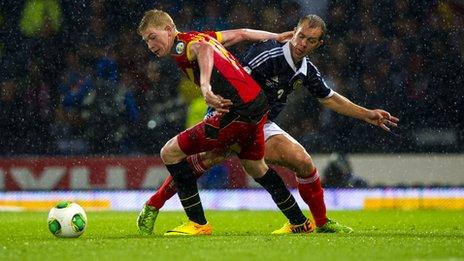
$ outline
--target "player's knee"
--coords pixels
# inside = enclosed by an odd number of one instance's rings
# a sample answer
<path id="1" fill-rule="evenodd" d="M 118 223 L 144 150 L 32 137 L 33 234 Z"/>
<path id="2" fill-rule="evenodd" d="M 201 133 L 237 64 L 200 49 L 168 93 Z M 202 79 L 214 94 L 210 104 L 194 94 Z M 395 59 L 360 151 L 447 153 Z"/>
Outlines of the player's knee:
<path id="1" fill-rule="evenodd" d="M 170 152 L 168 144 L 166 144 L 161 148 L 160 152 L 160 156 L 163 161 L 164 162 L 169 161 L 170 156 Z"/>
<path id="2" fill-rule="evenodd" d="M 205 168 L 206 169 L 208 169 L 222 162 L 225 157 L 220 157 L 222 156 L 214 152 L 209 151 L 207 152 L 200 153 L 198 158 L 201 160 L 202 164 Z"/>
<path id="3" fill-rule="evenodd" d="M 293 159 L 294 167 L 296 171 L 296 175 L 303 178 L 303 177 L 307 177 L 314 171 L 315 167 L 314 163 L 310 155 L 306 153 L 299 153 L 295 154 Z"/>
<path id="4" fill-rule="evenodd" d="M 178 161 L 178 156 L 175 149 L 174 143 L 170 140 L 162 147 L 160 152 L 160 156 L 165 164 L 172 164 Z"/>
<path id="5" fill-rule="evenodd" d="M 268 170 L 268 166 L 266 165 L 264 161 L 246 161 L 242 160 L 242 165 L 244 168 L 247 174 L 254 178 L 259 178 L 263 176 L 266 172 Z"/>
<path id="6" fill-rule="evenodd" d="M 216 165 L 219 164 L 225 160 L 225 156 L 221 155 L 217 155 L 213 160 L 212 165 Z"/>
<path id="7" fill-rule="evenodd" d="M 175 137 L 171 139 L 161 148 L 160 152 L 160 156 L 165 164 L 173 164 L 178 162 L 183 159 L 180 150 L 177 145 L 177 141 Z"/>

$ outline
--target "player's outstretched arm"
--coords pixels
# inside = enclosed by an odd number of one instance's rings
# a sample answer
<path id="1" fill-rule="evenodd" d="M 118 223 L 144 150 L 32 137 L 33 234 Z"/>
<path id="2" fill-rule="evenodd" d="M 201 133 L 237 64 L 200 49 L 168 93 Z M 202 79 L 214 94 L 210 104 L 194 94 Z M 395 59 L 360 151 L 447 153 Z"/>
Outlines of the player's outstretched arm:
<path id="1" fill-rule="evenodd" d="M 379 109 L 373 109 L 373 110 L 365 108 L 354 103 L 345 97 L 335 92 L 331 97 L 325 99 L 321 99 L 320 102 L 326 107 L 338 113 L 365 121 L 373 125 L 380 127 L 386 131 L 390 131 L 390 127 L 397 127 L 399 120 L 397 117 L 392 116 L 389 112 Z"/>
<path id="2" fill-rule="evenodd" d="M 222 43 L 225 47 L 233 45 L 243 41 L 253 41 L 255 42 L 273 39 L 282 42 L 288 40 L 293 36 L 293 32 L 291 31 L 286 32 L 282 33 L 275 33 L 259 30 L 249 29 L 243 28 L 245 29 L 236 29 L 221 31 L 222 39 Z"/>
<path id="3" fill-rule="evenodd" d="M 190 52 L 192 59 L 196 59 L 198 63 L 200 71 L 200 86 L 202 94 L 207 104 L 215 109 L 219 113 L 225 113 L 230 112 L 228 108 L 232 105 L 232 101 L 224 98 L 219 95 L 213 94 L 210 81 L 214 63 L 214 52 L 213 47 L 209 44 L 203 41 L 199 41 L 192 44 L 188 46 L 187 52 Z"/>

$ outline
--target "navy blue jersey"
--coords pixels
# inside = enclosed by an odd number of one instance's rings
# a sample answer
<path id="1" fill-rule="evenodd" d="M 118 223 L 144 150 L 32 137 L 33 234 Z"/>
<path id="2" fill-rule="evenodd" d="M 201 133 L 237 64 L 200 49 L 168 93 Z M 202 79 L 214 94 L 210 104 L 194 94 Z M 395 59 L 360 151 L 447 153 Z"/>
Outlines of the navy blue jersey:
<path id="1" fill-rule="evenodd" d="M 331 96 L 333 92 L 326 84 L 317 68 L 305 57 L 301 63 L 300 68 L 296 67 L 291 57 L 289 43 L 282 44 L 274 40 L 267 41 L 254 44 L 247 52 L 241 61 L 246 70 L 261 87 L 265 91 L 270 107 L 269 119 L 274 120 L 283 109 L 287 102 L 287 96 L 297 88 L 304 87 L 316 98 L 326 98 Z"/>

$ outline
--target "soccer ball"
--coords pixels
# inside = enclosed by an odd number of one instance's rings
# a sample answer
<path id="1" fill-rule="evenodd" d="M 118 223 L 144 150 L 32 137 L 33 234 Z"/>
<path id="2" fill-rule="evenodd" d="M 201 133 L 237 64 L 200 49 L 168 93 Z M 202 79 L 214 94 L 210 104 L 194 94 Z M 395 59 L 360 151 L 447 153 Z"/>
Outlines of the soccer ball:
<path id="1" fill-rule="evenodd" d="M 87 223 L 87 218 L 84 209 L 80 206 L 78 204 L 65 201 L 66 202 L 61 202 L 51 209 L 48 216 L 48 228 L 50 232 L 54 235 L 58 237 L 75 238 L 80 236 L 85 230 Z"/>

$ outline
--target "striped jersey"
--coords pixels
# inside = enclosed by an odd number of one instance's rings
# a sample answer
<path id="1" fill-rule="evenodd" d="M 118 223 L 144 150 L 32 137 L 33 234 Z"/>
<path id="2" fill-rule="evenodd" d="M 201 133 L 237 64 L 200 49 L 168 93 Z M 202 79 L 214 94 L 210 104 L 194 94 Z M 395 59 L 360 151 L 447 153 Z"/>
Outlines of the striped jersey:
<path id="1" fill-rule="evenodd" d="M 303 59 L 299 68 L 296 67 L 291 57 L 290 48 L 290 42 L 284 44 L 273 40 L 266 41 L 254 44 L 247 52 L 242 61 L 244 67 L 258 83 L 264 91 L 267 97 L 270 108 L 269 120 L 274 120 L 286 105 L 288 95 L 296 89 L 302 87 L 307 88 L 310 93 L 317 98 L 327 98 L 333 95 L 334 92 L 328 87 L 317 68 L 305 57 Z"/>

